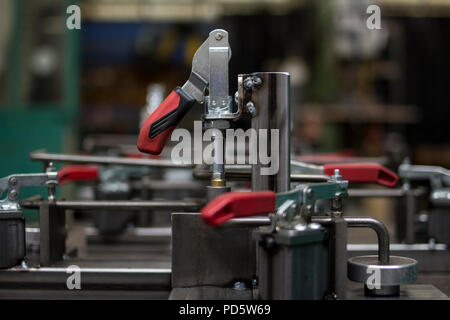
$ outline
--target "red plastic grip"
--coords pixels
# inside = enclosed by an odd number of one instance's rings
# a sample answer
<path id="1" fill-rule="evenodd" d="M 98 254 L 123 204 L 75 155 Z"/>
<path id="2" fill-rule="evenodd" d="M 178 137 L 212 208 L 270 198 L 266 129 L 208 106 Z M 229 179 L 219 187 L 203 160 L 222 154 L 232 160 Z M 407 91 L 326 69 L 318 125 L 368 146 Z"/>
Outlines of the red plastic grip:
<path id="1" fill-rule="evenodd" d="M 270 213 L 275 211 L 276 195 L 273 191 L 262 191 L 260 192 L 231 192 L 219 196 L 202 208 L 201 213 L 203 219 L 209 224 L 213 226 L 217 226 L 233 218 L 246 217 Z"/>
<path id="2" fill-rule="evenodd" d="M 138 149 L 142 152 L 156 155 L 160 154 L 172 132 L 184 116 L 196 101 L 186 92 L 181 88 L 177 86 L 161 104 L 146 120 L 140 130 L 137 145 Z"/>
<path id="3" fill-rule="evenodd" d="M 160 119 L 164 118 L 168 114 L 173 111 L 178 107 L 180 100 L 180 96 L 173 90 L 169 95 L 161 104 L 146 120 L 140 130 L 137 146 L 140 151 L 145 153 L 154 154 L 160 154 L 164 147 L 168 139 L 175 127 L 175 125 L 171 126 L 164 131 L 160 133 L 153 138 L 150 138 L 149 133 L 152 125 Z"/>
<path id="4" fill-rule="evenodd" d="M 335 169 L 339 169 L 342 176 L 344 180 L 348 180 L 350 182 L 354 182 L 375 183 L 386 186 L 390 187 L 394 187 L 399 179 L 397 175 L 393 172 L 383 166 L 379 164 L 373 163 L 350 163 L 348 164 L 328 164 L 324 165 L 324 174 L 329 175 L 333 175 Z"/>
<path id="5" fill-rule="evenodd" d="M 72 166 L 67 166 L 58 171 L 59 184 L 62 184 L 74 181 L 82 181 L 97 180 L 99 176 L 99 169 L 97 166 L 87 165 L 70 165 Z"/>

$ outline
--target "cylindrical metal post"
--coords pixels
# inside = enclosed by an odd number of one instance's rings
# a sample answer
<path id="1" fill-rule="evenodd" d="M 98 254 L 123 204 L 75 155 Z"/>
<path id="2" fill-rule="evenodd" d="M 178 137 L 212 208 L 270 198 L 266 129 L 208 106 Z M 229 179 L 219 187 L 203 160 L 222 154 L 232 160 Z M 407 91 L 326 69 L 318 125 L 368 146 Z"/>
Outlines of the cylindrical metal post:
<path id="1" fill-rule="evenodd" d="M 255 73 L 248 75 L 241 75 L 244 88 L 246 105 L 250 104 L 253 110 L 246 110 L 252 114 L 252 127 L 256 132 L 258 136 L 258 152 L 260 153 L 261 144 L 260 141 L 261 137 L 260 130 L 267 130 L 267 155 L 271 157 L 271 162 L 266 165 L 261 163 L 260 158 L 252 167 L 252 188 L 254 191 L 261 190 L 272 190 L 276 192 L 284 192 L 290 190 L 290 76 L 288 73 L 276 72 L 269 72 L 267 73 Z M 267 175 L 261 174 L 261 167 L 277 166 L 278 169 L 274 175 Z M 272 150 L 271 146 L 274 138 L 278 138 L 278 150 Z M 275 135 L 273 129 L 278 130 L 278 135 Z"/>

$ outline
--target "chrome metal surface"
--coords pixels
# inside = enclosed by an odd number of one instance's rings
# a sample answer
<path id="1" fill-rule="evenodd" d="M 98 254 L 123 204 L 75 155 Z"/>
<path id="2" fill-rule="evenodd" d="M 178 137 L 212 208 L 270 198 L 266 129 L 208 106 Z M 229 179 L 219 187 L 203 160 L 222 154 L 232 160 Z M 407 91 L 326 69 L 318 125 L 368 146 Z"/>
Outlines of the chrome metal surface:
<path id="1" fill-rule="evenodd" d="M 443 188 L 441 189 L 433 190 L 433 191 L 430 196 L 430 200 L 434 205 L 441 206 L 450 206 L 450 188 Z"/>
<path id="2" fill-rule="evenodd" d="M 377 233 L 379 258 L 382 263 L 389 263 L 389 258 L 390 250 L 389 243 L 390 245 L 389 235 L 388 231 L 386 227 L 382 222 L 378 220 L 373 218 L 363 217 L 346 217 L 344 218 L 348 225 L 348 227 L 367 227 L 373 229 Z M 332 224 L 332 218 L 328 217 L 319 217 L 315 216 L 317 217 L 312 217 L 311 221 L 325 225 Z"/>
<path id="3" fill-rule="evenodd" d="M 348 192 L 350 197 L 384 197 L 382 198 L 391 197 L 404 197 L 408 192 L 402 188 L 397 188 L 395 189 L 349 189 Z M 411 190 L 412 194 L 416 197 L 426 194 L 426 190 L 423 188 L 419 188 Z"/>
<path id="4" fill-rule="evenodd" d="M 274 158 L 279 163 L 272 163 L 268 165 L 278 165 L 278 172 L 274 175 L 267 175 L 261 174 L 261 169 L 268 166 L 258 163 L 252 165 L 252 190 L 256 191 L 261 190 L 273 190 L 277 192 L 285 192 L 290 190 L 290 81 L 290 77 L 289 73 L 275 72 L 269 73 L 256 73 L 244 75 L 239 75 L 239 102 L 245 106 L 250 100 L 256 108 L 256 112 L 252 119 L 252 128 L 258 132 L 261 128 L 267 130 L 268 141 L 266 150 L 270 150 L 274 153 L 279 152 Z M 253 81 L 256 77 L 260 80 L 259 84 L 250 88 L 245 88 L 245 82 L 249 78 Z M 275 144 L 279 150 L 271 150 L 272 145 L 271 139 L 279 139 Z M 277 136 L 271 129 L 279 130 Z"/>
<path id="5" fill-rule="evenodd" d="M 442 167 L 435 166 L 417 165 L 413 165 L 406 163 L 399 165 L 398 173 L 400 177 L 405 179 L 414 180 L 430 180 L 435 187 L 450 186 L 450 170 L 446 169 Z"/>
<path id="6" fill-rule="evenodd" d="M 230 180 L 247 180 L 247 181 L 251 179 L 251 165 L 225 165 L 225 179 Z M 310 174 L 292 173 L 290 175 L 291 182 L 324 182 L 329 180 L 329 176 L 325 175 Z M 206 180 L 212 178 L 212 173 L 208 170 L 201 168 L 195 168 L 193 172 L 193 176 L 197 179 L 202 179 Z"/>
<path id="7" fill-rule="evenodd" d="M 131 210 L 152 209 L 180 209 L 191 210 L 201 208 L 202 203 L 195 201 L 175 201 L 177 200 L 169 201 L 72 201 L 56 200 L 55 203 L 58 208 L 66 209 L 79 210 L 112 209 L 111 213 L 116 211 L 114 210 L 127 209 Z M 22 202 L 22 204 L 25 208 L 36 208 L 41 205 L 41 201 Z"/>
<path id="8" fill-rule="evenodd" d="M 57 172 L 52 172 L 50 171 L 45 173 L 27 174 L 14 174 L 0 179 L 0 197 L 6 190 L 7 193 L 4 199 L 0 199 L 0 212 L 3 210 L 11 211 L 14 210 L 20 210 L 19 200 L 20 198 L 20 192 L 22 187 L 35 186 L 49 186 L 49 184 L 58 184 L 58 176 Z"/>
<path id="9" fill-rule="evenodd" d="M 191 168 L 194 166 L 189 164 L 184 164 L 174 163 L 169 160 L 143 159 L 128 158 L 105 156 L 93 156 L 70 154 L 55 154 L 37 151 L 30 154 L 30 160 L 37 160 L 45 162 L 55 162 L 78 163 L 101 164 L 111 164 L 131 166 L 146 166 L 155 167 L 178 168 Z"/>
<path id="10" fill-rule="evenodd" d="M 388 286 L 406 284 L 414 282 L 417 278 L 417 261 L 411 258 L 395 256 L 391 256 L 389 264 L 383 264 L 378 260 L 378 256 L 374 255 L 370 256 L 363 256 L 353 257 L 348 260 L 348 276 L 350 280 L 366 284 L 369 277 L 373 275 L 375 270 L 379 271 L 379 277 L 378 281 L 381 286 Z"/>
<path id="11" fill-rule="evenodd" d="M 208 57 L 209 53 L 209 43 L 208 38 L 197 50 L 194 55 L 192 63 L 191 77 L 189 79 L 183 86 L 182 89 L 189 93 L 197 102 L 203 103 L 204 95 L 205 90 L 208 85 L 209 81 L 209 61 Z"/>
<path id="12" fill-rule="evenodd" d="M 228 41 L 228 32 L 222 29 L 218 29 L 211 32 L 209 38 L 209 84 L 209 100 L 207 113 L 210 115 L 215 114 L 229 113 L 233 110 L 229 109 L 231 97 L 229 97 L 229 89 L 228 64 L 231 57 L 230 47 Z"/>

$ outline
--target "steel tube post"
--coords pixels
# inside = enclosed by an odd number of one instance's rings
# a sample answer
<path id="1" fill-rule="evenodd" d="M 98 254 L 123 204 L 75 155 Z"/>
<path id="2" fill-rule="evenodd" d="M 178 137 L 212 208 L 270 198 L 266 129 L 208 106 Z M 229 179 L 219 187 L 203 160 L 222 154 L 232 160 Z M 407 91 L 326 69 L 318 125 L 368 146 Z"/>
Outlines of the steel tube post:
<path id="1" fill-rule="evenodd" d="M 247 91 L 251 91 L 247 105 L 252 104 L 255 108 L 252 120 L 252 128 L 255 129 L 260 139 L 259 130 L 266 129 L 268 137 L 267 145 L 267 150 L 270 150 L 272 135 L 271 129 L 275 129 L 279 130 L 279 147 L 278 154 L 273 158 L 278 160 L 279 169 L 277 174 L 271 176 L 261 174 L 261 167 L 266 166 L 260 164 L 260 161 L 252 166 L 252 188 L 254 191 L 261 190 L 272 190 L 276 192 L 284 192 L 290 190 L 290 75 L 287 73 L 273 72 L 270 73 L 255 73 L 244 76 L 244 86 Z M 260 145 L 258 145 L 258 151 L 260 149 Z"/>

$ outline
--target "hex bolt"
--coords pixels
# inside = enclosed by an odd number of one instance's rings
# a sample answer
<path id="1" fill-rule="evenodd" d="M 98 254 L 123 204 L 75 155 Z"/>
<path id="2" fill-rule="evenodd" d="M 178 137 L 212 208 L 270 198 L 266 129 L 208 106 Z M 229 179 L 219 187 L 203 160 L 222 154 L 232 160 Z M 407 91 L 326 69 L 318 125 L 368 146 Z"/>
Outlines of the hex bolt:
<path id="1" fill-rule="evenodd" d="M 342 180 L 342 176 L 340 175 L 340 171 L 339 169 L 335 169 L 334 172 L 334 176 L 332 177 L 334 181 L 335 180 L 337 182 L 341 182 Z"/>
<path id="2" fill-rule="evenodd" d="M 252 77 L 253 87 L 258 88 L 260 88 L 262 86 L 263 82 L 261 78 L 257 76 L 254 76 Z"/>
<path id="3" fill-rule="evenodd" d="M 245 283 L 241 282 L 236 282 L 235 284 L 234 282 L 233 289 L 233 290 L 237 290 L 239 291 L 246 290 L 246 286 Z"/>
<path id="4" fill-rule="evenodd" d="M 248 77 L 250 78 L 246 78 L 244 82 L 244 87 L 247 91 L 251 91 L 253 88 L 253 83 L 252 78 Z"/>
<path id="5" fill-rule="evenodd" d="M 238 104 L 239 100 L 239 93 L 240 92 L 236 91 L 234 96 L 234 100 L 235 104 Z"/>
<path id="6" fill-rule="evenodd" d="M 252 117 L 256 115 L 256 108 L 253 102 L 252 103 L 251 101 L 247 103 L 246 106 L 247 111 L 252 115 Z"/>
<path id="7" fill-rule="evenodd" d="M 17 178 L 15 177 L 11 177 L 9 181 L 9 182 L 11 186 L 15 186 L 17 183 Z"/>
<path id="8" fill-rule="evenodd" d="M 265 247 L 268 249 L 270 249 L 274 247 L 275 241 L 272 237 L 266 237 L 264 240 Z"/>
<path id="9" fill-rule="evenodd" d="M 11 190 L 9 194 L 9 198 L 12 200 L 16 200 L 18 195 L 17 191 L 14 189 L 12 190 Z"/>

